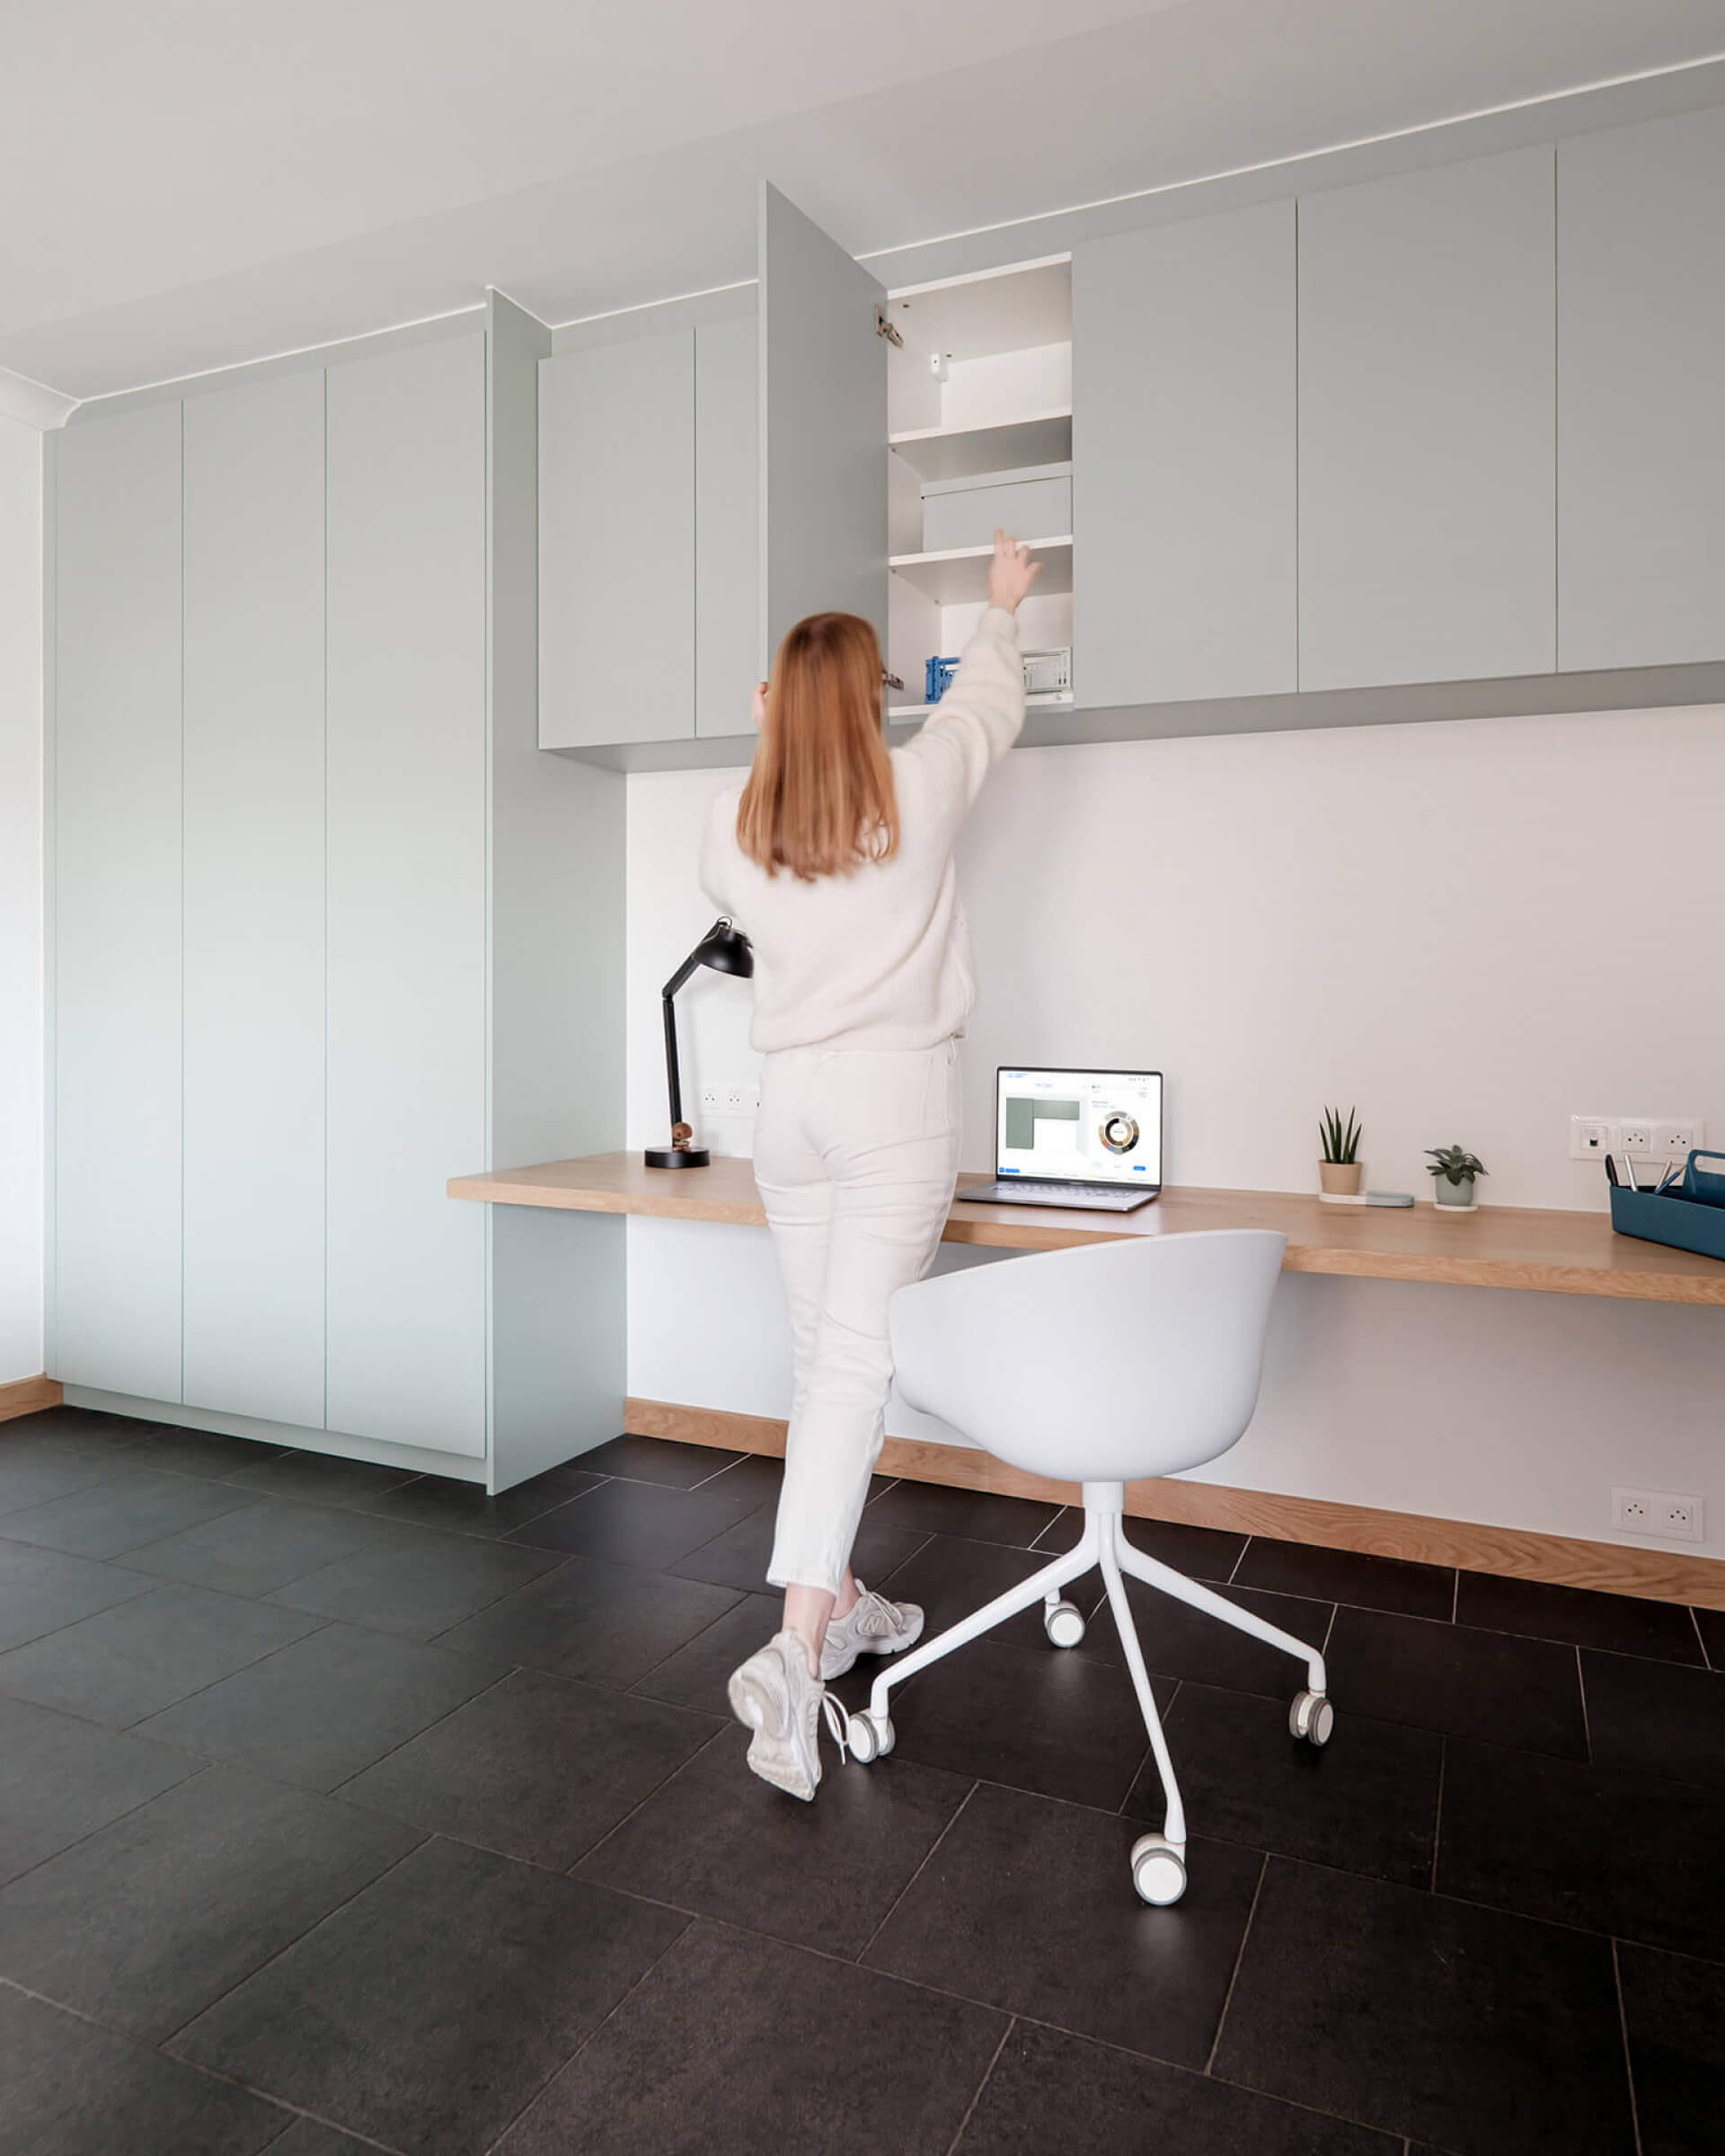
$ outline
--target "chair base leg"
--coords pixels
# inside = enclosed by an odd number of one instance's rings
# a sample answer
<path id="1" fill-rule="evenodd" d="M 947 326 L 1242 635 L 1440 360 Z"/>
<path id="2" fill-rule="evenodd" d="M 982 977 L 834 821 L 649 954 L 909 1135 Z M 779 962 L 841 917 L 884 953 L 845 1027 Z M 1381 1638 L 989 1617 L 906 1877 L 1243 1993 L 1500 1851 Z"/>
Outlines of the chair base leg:
<path id="1" fill-rule="evenodd" d="M 1039 1601 L 1050 1604 L 1059 1599 L 1059 1590 L 1084 1574 L 1099 1561 L 1101 1544 L 1098 1523 L 1087 1513 L 1080 1542 L 1045 1567 L 934 1638 L 882 1668 L 871 1684 L 868 1712 L 878 1720 L 887 1716 L 891 1688 Z"/>
<path id="2" fill-rule="evenodd" d="M 878 1674 L 871 1688 L 864 1749 L 856 1750 L 858 1759 L 880 1757 L 893 1747 L 889 1700 L 893 1687 L 1041 1600 L 1051 1613 L 1061 1601 L 1061 1590 L 1093 1567 L 1099 1568 L 1165 1798 L 1164 1829 L 1141 1836 L 1132 1851 L 1133 1881 L 1142 1899 L 1163 1906 L 1173 1903 L 1184 1893 L 1186 1831 L 1183 1806 L 1126 1589 L 1129 1576 L 1305 1663 L 1308 1685 L 1296 1696 L 1290 1714 L 1291 1733 L 1319 1746 L 1327 1741 L 1333 1717 L 1326 1694 L 1326 1671 L 1321 1652 L 1135 1548 L 1125 1536 L 1122 1485 L 1086 1483 L 1084 1487 L 1084 1525 L 1079 1542 L 1031 1576 Z"/>

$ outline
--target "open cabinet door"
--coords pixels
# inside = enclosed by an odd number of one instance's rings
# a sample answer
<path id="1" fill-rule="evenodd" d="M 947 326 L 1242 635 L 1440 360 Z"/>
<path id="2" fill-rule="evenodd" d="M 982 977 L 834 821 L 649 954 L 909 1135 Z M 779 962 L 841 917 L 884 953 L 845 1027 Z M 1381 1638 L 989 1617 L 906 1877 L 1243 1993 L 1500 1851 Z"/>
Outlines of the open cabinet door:
<path id="1" fill-rule="evenodd" d="M 771 185 L 762 182 L 758 221 L 762 675 L 784 632 L 803 615 L 828 609 L 857 614 L 872 622 L 885 650 L 887 636 L 887 340 L 876 331 L 876 310 L 884 288 Z"/>

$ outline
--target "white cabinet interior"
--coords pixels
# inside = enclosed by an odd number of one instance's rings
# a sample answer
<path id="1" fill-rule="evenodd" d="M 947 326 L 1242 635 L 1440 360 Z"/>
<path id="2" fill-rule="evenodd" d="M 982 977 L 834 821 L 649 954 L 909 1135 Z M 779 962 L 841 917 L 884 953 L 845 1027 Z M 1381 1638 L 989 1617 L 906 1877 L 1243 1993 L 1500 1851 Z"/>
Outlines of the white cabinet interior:
<path id="1" fill-rule="evenodd" d="M 957 657 L 982 615 L 993 529 L 1000 524 L 1033 547 L 1043 570 L 1021 614 L 1021 642 L 1025 650 L 1070 650 L 1073 641 L 1072 293 L 1070 261 L 1065 258 L 891 294 L 887 311 L 897 337 L 889 359 L 888 499 L 889 582 L 888 652 L 889 720 L 912 720 L 928 711 L 928 662 Z M 1038 703 L 1071 704 L 1067 690 L 1038 693 Z"/>

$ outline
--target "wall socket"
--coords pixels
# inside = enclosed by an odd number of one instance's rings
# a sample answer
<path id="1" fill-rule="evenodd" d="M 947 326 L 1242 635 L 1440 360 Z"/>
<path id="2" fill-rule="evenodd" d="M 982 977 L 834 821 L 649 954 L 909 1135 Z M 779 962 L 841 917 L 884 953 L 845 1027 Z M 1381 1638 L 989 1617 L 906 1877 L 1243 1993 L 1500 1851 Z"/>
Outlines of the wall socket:
<path id="1" fill-rule="evenodd" d="M 1626 1531 L 1667 1539 L 1703 1540 L 1703 1499 L 1696 1494 L 1613 1488 L 1611 1492 L 1613 1525 Z"/>
<path id="2" fill-rule="evenodd" d="M 1704 1126 L 1699 1116 L 1655 1118 L 1630 1116 L 1599 1116 L 1570 1115 L 1569 1155 L 1573 1159 L 1600 1158 L 1608 1153 L 1629 1153 L 1664 1160 L 1678 1158 L 1705 1144 Z"/>
<path id="3" fill-rule="evenodd" d="M 701 1105 L 703 1114 L 710 1116 L 753 1117 L 759 1109 L 758 1087 L 752 1082 L 703 1086 L 701 1093 Z"/>

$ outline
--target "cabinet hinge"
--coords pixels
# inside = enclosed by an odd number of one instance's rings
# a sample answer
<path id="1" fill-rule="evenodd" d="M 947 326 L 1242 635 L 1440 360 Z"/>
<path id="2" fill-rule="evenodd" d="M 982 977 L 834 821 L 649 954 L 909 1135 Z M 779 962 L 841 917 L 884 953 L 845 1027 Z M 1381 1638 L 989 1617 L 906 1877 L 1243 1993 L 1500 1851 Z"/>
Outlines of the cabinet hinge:
<path id="1" fill-rule="evenodd" d="M 877 303 L 875 309 L 875 328 L 877 335 L 886 338 L 892 345 L 902 349 L 904 340 L 900 332 L 890 321 L 885 303 Z"/>

